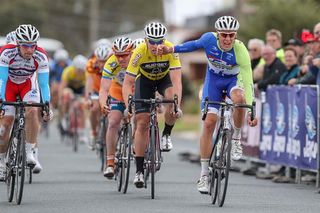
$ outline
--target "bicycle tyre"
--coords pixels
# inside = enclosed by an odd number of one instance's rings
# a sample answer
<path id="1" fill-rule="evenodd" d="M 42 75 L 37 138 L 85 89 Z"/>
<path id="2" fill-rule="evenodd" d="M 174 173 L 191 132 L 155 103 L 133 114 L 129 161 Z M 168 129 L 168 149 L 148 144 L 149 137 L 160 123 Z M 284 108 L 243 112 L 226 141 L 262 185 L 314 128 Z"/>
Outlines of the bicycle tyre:
<path id="1" fill-rule="evenodd" d="M 24 182 L 25 177 L 26 159 L 25 139 L 25 132 L 24 130 L 20 130 L 18 138 L 17 152 L 16 159 L 17 170 L 16 173 L 16 202 L 19 206 L 21 204 L 22 196 L 23 196 Z"/>
<path id="2" fill-rule="evenodd" d="M 155 195 L 155 178 L 156 162 L 155 155 L 156 155 L 155 151 L 156 145 L 155 139 L 156 135 L 155 127 L 153 126 L 151 126 L 150 147 L 150 163 L 149 167 L 151 175 L 151 198 L 154 199 Z"/>
<path id="3" fill-rule="evenodd" d="M 72 135 L 73 136 L 72 139 L 73 151 L 76 152 L 78 151 L 79 138 L 78 127 L 78 113 L 76 107 L 74 110 L 74 114 L 72 119 L 74 120 L 74 131 Z"/>
<path id="4" fill-rule="evenodd" d="M 15 131 L 15 127 L 13 127 L 12 134 L 11 138 L 10 139 L 9 148 L 7 154 L 7 161 L 8 159 L 7 166 L 6 174 L 7 174 L 6 180 L 7 190 L 7 194 L 8 202 L 12 202 L 14 194 L 15 184 L 15 172 L 13 169 L 15 165 L 15 161 L 16 157 L 15 156 L 17 151 L 17 147 L 14 141 L 14 139 L 13 132 Z"/>
<path id="5" fill-rule="evenodd" d="M 115 167 L 116 165 L 115 171 L 116 169 L 117 188 L 118 192 L 120 192 L 122 188 L 124 175 L 123 172 L 124 172 L 123 169 L 124 171 L 122 164 L 123 166 L 122 158 L 123 148 L 124 150 L 123 141 L 125 136 L 124 135 L 124 127 L 122 127 L 120 131 L 120 135 L 117 143 L 118 149 L 116 152 L 116 157 L 117 161 Z"/>
<path id="6" fill-rule="evenodd" d="M 217 193 L 218 193 L 216 185 L 217 181 L 217 171 L 215 167 L 215 166 L 217 162 L 217 146 L 215 146 L 212 151 L 209 162 L 209 193 L 211 197 L 211 203 L 214 204 L 216 203 L 217 197 Z"/>
<path id="7" fill-rule="evenodd" d="M 222 207 L 224 203 L 227 191 L 228 183 L 229 172 L 230 168 L 231 160 L 230 154 L 231 156 L 231 132 L 227 130 L 223 132 L 222 139 L 222 144 L 221 148 L 222 152 L 222 157 L 220 157 L 219 162 L 219 167 L 222 168 L 218 170 L 217 186 L 218 194 L 218 207 Z"/>
<path id="8" fill-rule="evenodd" d="M 125 194 L 127 191 L 129 180 L 130 172 L 131 156 L 132 138 L 132 128 L 130 123 L 128 124 L 126 124 L 126 130 L 124 148 L 124 154 L 122 160 L 123 169 L 125 170 L 124 173 L 125 173 L 124 178 L 123 193 Z"/>
<path id="9" fill-rule="evenodd" d="M 32 170 L 34 170 L 30 167 L 26 167 L 28 168 L 29 176 L 28 183 L 31 184 L 32 184 L 32 172 L 33 174 Z"/>

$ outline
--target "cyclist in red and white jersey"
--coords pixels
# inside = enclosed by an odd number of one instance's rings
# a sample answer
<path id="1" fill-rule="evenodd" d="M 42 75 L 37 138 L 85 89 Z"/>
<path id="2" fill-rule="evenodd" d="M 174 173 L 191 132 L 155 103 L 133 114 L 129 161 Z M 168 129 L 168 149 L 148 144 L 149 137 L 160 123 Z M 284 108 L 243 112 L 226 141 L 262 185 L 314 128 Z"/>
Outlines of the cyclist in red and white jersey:
<path id="1" fill-rule="evenodd" d="M 25 24 L 20 26 L 15 30 L 17 44 L 7 44 L 0 49 L 0 99 L 11 102 L 16 100 L 16 96 L 20 96 L 23 101 L 30 102 L 50 102 L 49 74 L 48 59 L 46 52 L 41 48 L 36 45 L 39 38 L 39 32 L 34 26 Z M 35 159 L 34 153 L 36 146 L 39 129 L 38 116 L 38 109 L 33 107 L 26 109 L 26 124 L 25 128 L 26 132 L 26 155 L 27 165 L 34 166 L 37 164 L 37 155 Z M 0 122 L 0 179 L 4 180 L 5 167 L 4 158 L 8 143 L 10 131 L 14 120 L 15 108 L 11 106 L 4 106 L 4 110 L 1 109 Z M 50 115 L 45 114 L 43 118 L 46 122 L 52 118 L 52 112 L 50 109 Z"/>

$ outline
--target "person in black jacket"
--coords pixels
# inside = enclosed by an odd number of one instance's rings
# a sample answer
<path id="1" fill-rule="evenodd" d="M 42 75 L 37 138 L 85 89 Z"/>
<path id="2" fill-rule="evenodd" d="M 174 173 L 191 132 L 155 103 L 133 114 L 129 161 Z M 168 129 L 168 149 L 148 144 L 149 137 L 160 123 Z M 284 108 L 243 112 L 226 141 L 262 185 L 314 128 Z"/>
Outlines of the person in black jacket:
<path id="1" fill-rule="evenodd" d="M 275 49 L 268 45 L 267 45 L 262 48 L 262 56 L 266 63 L 264 66 L 263 74 L 263 78 L 259 81 L 257 82 L 256 87 L 257 89 L 265 91 L 266 90 L 268 85 L 272 85 L 279 84 L 279 80 L 281 75 L 287 70 L 285 66 L 281 61 L 280 59 L 276 57 L 276 53 Z"/>

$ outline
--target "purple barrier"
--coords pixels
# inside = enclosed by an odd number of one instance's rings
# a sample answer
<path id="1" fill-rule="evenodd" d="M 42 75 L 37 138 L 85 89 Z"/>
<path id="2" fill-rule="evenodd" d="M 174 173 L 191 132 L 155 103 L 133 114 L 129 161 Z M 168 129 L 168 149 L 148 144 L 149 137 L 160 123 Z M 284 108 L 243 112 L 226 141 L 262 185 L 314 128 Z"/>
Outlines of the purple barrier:
<path id="1" fill-rule="evenodd" d="M 262 123 L 260 149 L 260 159 L 264 160 L 268 162 L 286 165 L 303 169 L 308 169 L 317 170 L 317 164 L 318 149 L 317 138 L 317 118 L 318 112 L 317 103 L 318 99 L 316 87 L 296 87 L 274 86 L 267 89 L 266 97 L 266 101 L 263 105 L 262 110 Z"/>

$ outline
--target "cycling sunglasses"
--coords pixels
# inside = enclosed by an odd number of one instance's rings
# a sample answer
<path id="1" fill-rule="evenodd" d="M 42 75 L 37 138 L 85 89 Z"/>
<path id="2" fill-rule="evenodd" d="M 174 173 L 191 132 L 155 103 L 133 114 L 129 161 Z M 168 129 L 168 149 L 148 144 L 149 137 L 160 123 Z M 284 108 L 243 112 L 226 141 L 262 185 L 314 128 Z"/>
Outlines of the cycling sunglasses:
<path id="1" fill-rule="evenodd" d="M 233 38 L 235 38 L 236 34 L 235 32 L 229 33 L 219 32 L 219 35 L 224 38 L 227 38 L 228 36 L 232 39 Z"/>
<path id="2" fill-rule="evenodd" d="M 19 45 L 25 48 L 35 48 L 37 45 L 33 43 L 20 43 Z"/>
<path id="3" fill-rule="evenodd" d="M 155 40 L 151 39 L 147 39 L 150 44 L 153 45 L 158 45 L 163 44 L 164 40 L 165 39 Z"/>

